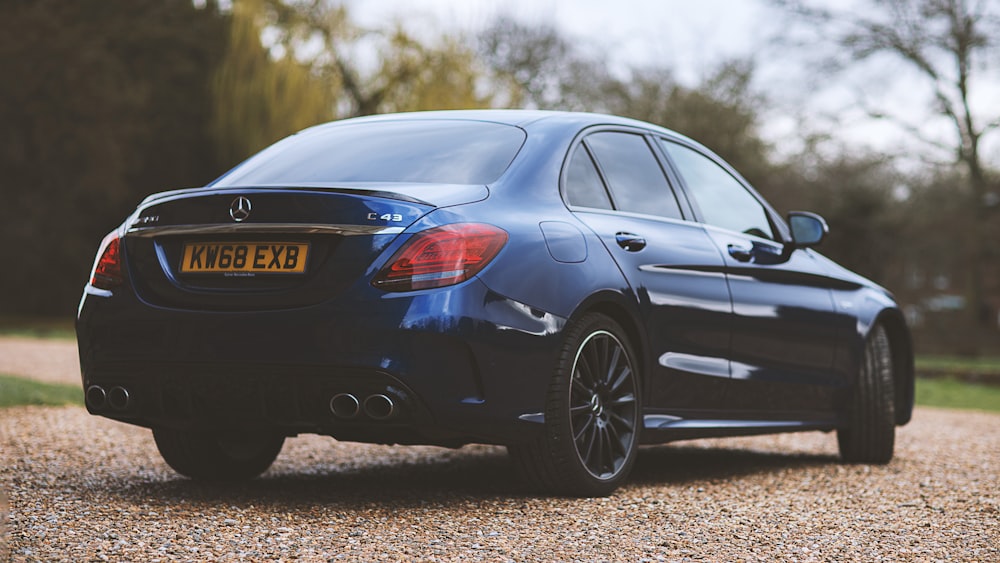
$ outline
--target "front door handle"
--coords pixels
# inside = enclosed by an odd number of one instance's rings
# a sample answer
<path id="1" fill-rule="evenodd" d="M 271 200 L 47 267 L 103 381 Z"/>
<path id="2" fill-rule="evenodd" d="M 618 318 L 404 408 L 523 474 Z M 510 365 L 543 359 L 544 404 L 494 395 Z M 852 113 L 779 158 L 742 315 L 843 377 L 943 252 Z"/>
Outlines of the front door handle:
<path id="1" fill-rule="evenodd" d="M 734 244 L 729 244 L 727 248 L 730 255 L 731 256 L 738 261 L 743 262 L 748 262 L 752 260 L 753 256 L 753 252 L 752 247 L 746 247 Z"/>
<path id="2" fill-rule="evenodd" d="M 616 243 L 625 250 L 631 252 L 636 252 L 642 250 L 647 245 L 646 241 L 643 237 L 630 233 L 620 232 L 615 235 Z"/>

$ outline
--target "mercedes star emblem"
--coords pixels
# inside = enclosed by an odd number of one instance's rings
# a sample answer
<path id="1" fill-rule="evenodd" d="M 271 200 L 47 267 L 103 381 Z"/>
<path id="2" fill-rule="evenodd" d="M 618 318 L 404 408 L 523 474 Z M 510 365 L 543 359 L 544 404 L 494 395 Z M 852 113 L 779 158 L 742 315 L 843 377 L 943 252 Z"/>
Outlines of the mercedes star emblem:
<path id="1" fill-rule="evenodd" d="M 240 196 L 232 201 L 229 212 L 233 220 L 237 222 L 241 222 L 245 220 L 249 217 L 252 207 L 250 200 L 244 196 Z"/>

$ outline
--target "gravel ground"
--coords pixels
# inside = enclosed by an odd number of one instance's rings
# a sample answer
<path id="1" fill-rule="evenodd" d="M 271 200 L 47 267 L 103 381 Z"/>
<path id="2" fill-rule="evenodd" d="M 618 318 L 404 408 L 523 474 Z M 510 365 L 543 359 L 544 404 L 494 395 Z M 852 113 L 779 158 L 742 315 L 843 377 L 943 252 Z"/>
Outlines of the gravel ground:
<path id="1" fill-rule="evenodd" d="M 72 340 L 48 339 L 40 339 L 0 336 L 0 374 L 17 375 L 51 383 L 81 384 L 79 360 L 76 342 Z"/>
<path id="2" fill-rule="evenodd" d="M 835 438 L 820 433 L 688 442 L 642 450 L 631 482 L 610 498 L 590 499 L 549 498 L 528 494 L 512 476 L 503 448 L 478 446 L 454 450 L 425 447 L 388 447 L 343 443 L 315 435 L 291 439 L 272 469 L 259 479 L 239 486 L 203 486 L 176 476 L 160 460 L 149 431 L 90 416 L 80 407 L 30 408 L 0 409 L 0 489 L 9 499 L 6 547 L 14 561 L 254 561 L 267 560 L 572 561 L 1000 561 L 1000 481 L 1000 415 L 921 408 L 898 435 L 897 458 L 887 466 L 840 465 L 836 460 Z"/>

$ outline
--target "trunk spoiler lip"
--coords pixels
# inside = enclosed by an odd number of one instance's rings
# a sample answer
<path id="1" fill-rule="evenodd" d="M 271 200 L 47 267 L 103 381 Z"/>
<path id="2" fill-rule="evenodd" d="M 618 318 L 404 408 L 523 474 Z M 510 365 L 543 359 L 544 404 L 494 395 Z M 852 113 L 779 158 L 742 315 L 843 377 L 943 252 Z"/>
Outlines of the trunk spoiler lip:
<path id="1" fill-rule="evenodd" d="M 483 200 L 489 196 L 488 186 L 476 184 L 435 184 L 413 183 L 371 182 L 343 182 L 333 183 L 317 182 L 316 183 L 272 184 L 237 186 L 211 186 L 173 190 L 149 195 L 140 203 L 139 207 L 167 201 L 175 198 L 198 194 L 244 192 L 265 192 L 275 190 L 324 192 L 363 197 L 376 197 L 437 208 Z M 435 204 L 431 199 L 438 200 Z"/>
<path id="2" fill-rule="evenodd" d="M 126 231 L 126 236 L 153 237 L 171 235 L 252 233 L 267 234 L 273 233 L 282 234 L 330 234 L 346 236 L 398 234 L 404 231 L 404 227 L 392 227 L 369 225 L 331 224 L 281 223 L 252 223 L 248 224 L 201 224 L 150 226 L 133 226 Z"/>

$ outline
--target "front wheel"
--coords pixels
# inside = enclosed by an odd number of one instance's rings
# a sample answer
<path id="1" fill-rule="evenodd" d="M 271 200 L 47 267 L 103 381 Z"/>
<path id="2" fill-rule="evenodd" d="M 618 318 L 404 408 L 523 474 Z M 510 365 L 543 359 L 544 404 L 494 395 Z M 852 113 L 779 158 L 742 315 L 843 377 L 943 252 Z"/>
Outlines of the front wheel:
<path id="1" fill-rule="evenodd" d="M 272 434 L 215 434 L 206 432 L 179 430 L 167 428 L 154 428 L 153 433 L 155 441 L 161 455 L 168 465 L 180 474 L 197 480 L 220 481 L 236 481 L 254 478 L 267 470 L 279 454 L 284 442 L 284 436 Z"/>
<path id="2" fill-rule="evenodd" d="M 895 398 L 891 347 L 888 336 L 883 327 L 877 325 L 867 339 L 858 376 L 853 388 L 847 427 L 839 429 L 837 433 L 839 449 L 843 462 L 887 464 L 893 457 L 895 432 Z"/>
<path id="3" fill-rule="evenodd" d="M 544 434 L 534 441 L 508 447 L 517 469 L 531 484 L 546 491 L 581 496 L 601 496 L 610 494 L 627 478 L 636 458 L 640 427 L 640 387 L 634 354 L 623 329 L 613 320 L 605 315 L 590 312 L 569 328 L 547 393 Z"/>

